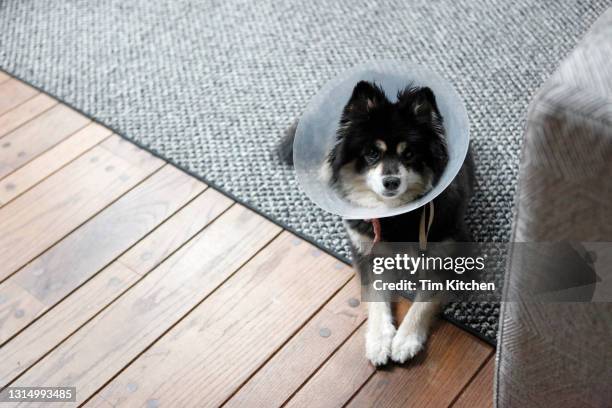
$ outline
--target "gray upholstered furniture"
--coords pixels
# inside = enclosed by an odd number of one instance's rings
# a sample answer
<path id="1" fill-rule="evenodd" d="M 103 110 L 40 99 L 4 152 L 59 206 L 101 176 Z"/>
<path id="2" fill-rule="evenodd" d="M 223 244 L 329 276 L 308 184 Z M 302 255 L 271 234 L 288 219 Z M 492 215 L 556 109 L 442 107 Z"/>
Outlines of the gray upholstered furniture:
<path id="1" fill-rule="evenodd" d="M 566 58 L 557 71 L 538 92 L 530 107 L 522 155 L 514 230 L 514 242 L 529 242 L 567 240 L 580 241 L 612 241 L 612 8 L 601 16 L 575 50 Z M 550 303 L 508 302 L 503 304 L 496 362 L 495 399 L 497 407 L 612 407 L 612 303 Z M 522 271 L 510 264 L 506 276 L 507 287 L 520 280 Z M 611 267 L 610 259 L 597 259 L 607 267 Z"/>

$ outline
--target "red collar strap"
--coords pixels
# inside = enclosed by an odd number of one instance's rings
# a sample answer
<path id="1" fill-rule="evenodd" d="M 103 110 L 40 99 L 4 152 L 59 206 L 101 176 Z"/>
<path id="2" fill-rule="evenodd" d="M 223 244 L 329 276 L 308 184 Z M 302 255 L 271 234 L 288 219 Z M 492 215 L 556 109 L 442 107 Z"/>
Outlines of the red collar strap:
<path id="1" fill-rule="evenodd" d="M 381 241 L 381 229 L 380 220 L 377 218 L 373 218 L 375 219 L 365 220 L 367 222 L 371 222 L 373 227 L 374 233 L 373 245 Z"/>

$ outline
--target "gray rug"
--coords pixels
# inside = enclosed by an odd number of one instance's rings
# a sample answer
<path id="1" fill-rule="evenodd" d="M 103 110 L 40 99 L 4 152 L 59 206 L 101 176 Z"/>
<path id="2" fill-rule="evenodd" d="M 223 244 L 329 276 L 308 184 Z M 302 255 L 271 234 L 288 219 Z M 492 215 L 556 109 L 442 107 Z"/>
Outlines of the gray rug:
<path id="1" fill-rule="evenodd" d="M 347 245 L 339 219 L 315 208 L 297 188 L 292 170 L 281 165 L 272 152 L 285 127 L 295 119 L 308 101 L 326 81 L 350 66 L 372 59 L 403 59 L 429 66 L 453 82 L 464 99 L 470 116 L 479 185 L 468 219 L 478 241 L 508 241 L 509 237 L 520 147 L 526 109 L 530 98 L 610 1 L 471 1 L 459 0 L 378 1 L 352 0 L 333 1 L 169 0 L 162 1 L 140 0 L 60 1 L 0 0 L 0 67 L 76 107 L 121 134 L 231 194 L 266 215 L 290 227 L 340 256 L 347 256 Z M 446 313 L 453 321 L 493 342 L 497 331 L 498 307 L 492 304 L 470 305 L 450 305 Z"/>

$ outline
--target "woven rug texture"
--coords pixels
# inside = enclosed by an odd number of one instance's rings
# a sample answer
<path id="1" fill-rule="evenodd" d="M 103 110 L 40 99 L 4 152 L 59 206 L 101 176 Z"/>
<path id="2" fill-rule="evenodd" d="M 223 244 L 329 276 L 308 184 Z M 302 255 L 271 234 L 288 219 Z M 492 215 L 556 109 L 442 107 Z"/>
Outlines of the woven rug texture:
<path id="1" fill-rule="evenodd" d="M 374 59 L 395 59 L 424 64 L 454 83 L 468 110 L 479 185 L 470 207 L 469 222 L 477 241 L 509 241 L 521 143 L 528 103 L 538 89 L 608 5 L 610 1 L 461 0 L 367 1 L 363 0 L 313 1 L 181 0 L 80 0 L 66 1 L 0 0 L 0 68 L 46 91 L 162 157 L 240 199 L 267 216 L 278 221 L 342 257 L 348 257 L 347 243 L 340 219 L 317 208 L 300 192 L 292 169 L 281 164 L 273 151 L 283 132 L 325 82 L 349 67 Z M 497 304 L 452 304 L 444 311 L 450 319 L 493 343 L 496 335 L 499 309 Z"/>

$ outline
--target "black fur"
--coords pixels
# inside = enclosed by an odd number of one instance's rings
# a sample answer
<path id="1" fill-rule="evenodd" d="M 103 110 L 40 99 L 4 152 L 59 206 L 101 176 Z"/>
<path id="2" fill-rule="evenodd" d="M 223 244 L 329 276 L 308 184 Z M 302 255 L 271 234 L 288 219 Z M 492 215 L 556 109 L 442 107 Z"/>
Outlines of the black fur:
<path id="1" fill-rule="evenodd" d="M 278 146 L 277 151 L 280 157 L 282 162 L 288 165 L 293 166 L 293 145 L 296 129 L 297 131 L 298 120 L 296 120 L 286 129 L 282 139 Z"/>
<path id="2" fill-rule="evenodd" d="M 450 239 L 460 242 L 472 242 L 471 234 L 465 222 L 465 213 L 473 191 L 474 181 L 474 166 L 471 151 L 469 151 L 462 168 L 452 183 L 437 197 L 433 200 L 435 216 L 427 239 L 432 242 L 438 242 Z M 390 217 L 380 218 L 382 241 L 391 242 L 419 242 L 419 228 L 421 216 L 421 209 Z M 348 225 L 361 233 L 373 238 L 374 234 L 371 222 L 360 220 L 347 220 Z"/>
<path id="3" fill-rule="evenodd" d="M 364 157 L 376 138 L 382 140 L 392 155 L 398 143 L 407 142 L 412 156 L 407 164 L 419 172 L 426 166 L 434 172 L 434 185 L 442 173 L 448 161 L 448 157 L 443 134 L 443 120 L 439 113 L 433 92 L 428 88 L 407 87 L 398 93 L 396 103 L 390 102 L 381 88 L 374 84 L 362 80 L 355 86 L 352 95 L 344 109 L 337 134 L 337 143 L 328 158 L 332 171 L 332 182 L 337 181 L 340 169 L 348 163 L 355 160 L 358 173 L 369 167 Z"/>
<path id="4" fill-rule="evenodd" d="M 342 165 L 363 156 L 363 150 L 374 137 L 383 139 L 393 146 L 393 140 L 399 133 L 408 138 L 410 149 L 416 153 L 412 163 L 418 167 L 420 163 L 433 169 L 436 184 L 448 161 L 445 139 L 438 137 L 443 123 L 432 91 L 428 88 L 408 87 L 398 94 L 398 102 L 394 103 L 389 102 L 380 88 L 363 80 L 356 85 L 352 95 L 343 112 L 338 133 L 338 142 L 328 159 L 335 174 Z M 451 184 L 434 201 L 435 215 L 428 238 L 432 243 L 450 239 L 460 242 L 471 242 L 471 234 L 465 222 L 465 212 L 474 188 L 474 164 L 470 148 L 460 171 Z M 382 235 L 381 240 L 388 242 L 418 242 L 421 210 L 416 210 L 411 212 L 380 219 Z M 297 122 L 288 129 L 279 149 L 286 164 L 292 164 L 293 141 Z M 362 220 L 347 220 L 348 227 L 372 238 L 374 234 L 372 224 Z M 353 258 L 357 261 L 360 255 L 353 246 Z M 432 121 L 431 111 L 435 112 L 439 122 Z M 413 110 L 418 105 L 420 109 Z M 363 166 L 364 162 L 356 165 Z"/>

